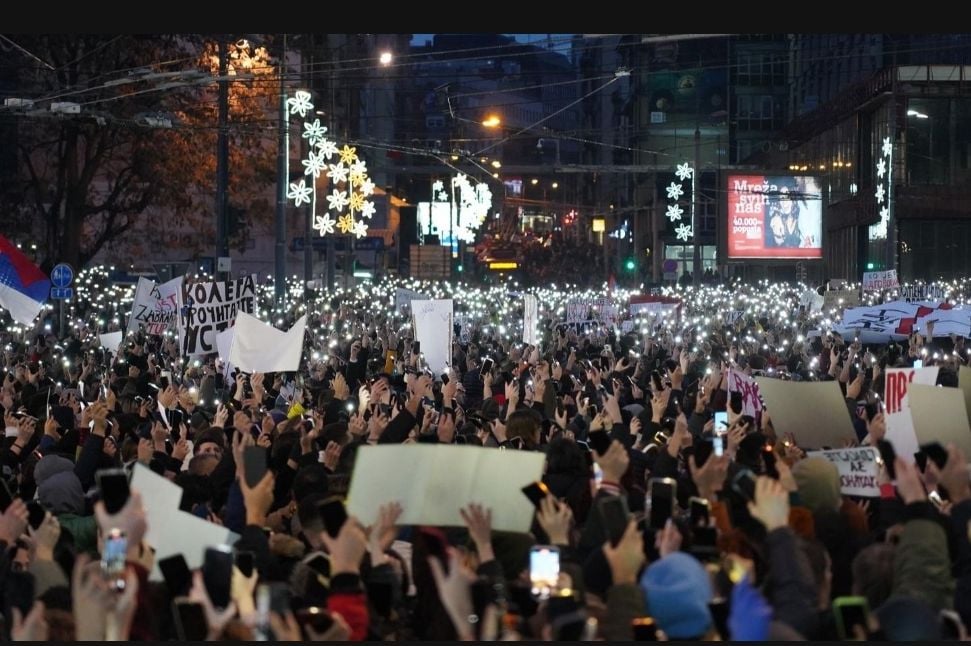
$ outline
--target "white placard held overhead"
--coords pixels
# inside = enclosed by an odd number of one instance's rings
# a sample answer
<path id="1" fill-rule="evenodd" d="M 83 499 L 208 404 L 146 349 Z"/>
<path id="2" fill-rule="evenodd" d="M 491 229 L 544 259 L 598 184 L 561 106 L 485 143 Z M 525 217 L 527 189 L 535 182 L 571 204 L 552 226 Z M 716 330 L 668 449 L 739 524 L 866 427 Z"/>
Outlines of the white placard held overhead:
<path id="1" fill-rule="evenodd" d="M 438 300 L 415 300 L 411 302 L 412 313 L 414 322 L 416 340 L 420 343 L 420 350 L 429 368 L 436 374 L 446 373 L 452 365 L 451 357 L 453 330 L 453 301 L 448 298 Z"/>

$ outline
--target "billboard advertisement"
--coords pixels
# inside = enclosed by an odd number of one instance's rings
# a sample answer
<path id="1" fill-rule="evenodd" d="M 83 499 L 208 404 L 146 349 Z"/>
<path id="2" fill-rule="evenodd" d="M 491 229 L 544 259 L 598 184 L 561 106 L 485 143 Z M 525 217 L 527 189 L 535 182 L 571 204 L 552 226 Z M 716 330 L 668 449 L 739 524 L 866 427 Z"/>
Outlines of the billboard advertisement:
<path id="1" fill-rule="evenodd" d="M 726 255 L 728 259 L 822 259 L 822 192 L 819 178 L 805 175 L 790 175 L 728 174 L 727 179 L 727 214 Z"/>

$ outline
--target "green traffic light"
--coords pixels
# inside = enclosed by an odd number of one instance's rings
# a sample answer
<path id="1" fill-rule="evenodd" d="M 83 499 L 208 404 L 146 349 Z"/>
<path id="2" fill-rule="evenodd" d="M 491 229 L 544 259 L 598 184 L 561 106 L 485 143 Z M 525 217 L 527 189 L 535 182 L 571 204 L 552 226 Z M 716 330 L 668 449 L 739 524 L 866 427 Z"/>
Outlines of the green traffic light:
<path id="1" fill-rule="evenodd" d="M 867 265 L 867 269 L 870 270 L 874 269 L 875 267 L 875 263 L 872 262 L 868 262 Z"/>
<path id="2" fill-rule="evenodd" d="M 632 271 L 636 268 L 636 264 L 634 259 L 627 259 L 625 265 L 625 266 L 628 271 Z"/>

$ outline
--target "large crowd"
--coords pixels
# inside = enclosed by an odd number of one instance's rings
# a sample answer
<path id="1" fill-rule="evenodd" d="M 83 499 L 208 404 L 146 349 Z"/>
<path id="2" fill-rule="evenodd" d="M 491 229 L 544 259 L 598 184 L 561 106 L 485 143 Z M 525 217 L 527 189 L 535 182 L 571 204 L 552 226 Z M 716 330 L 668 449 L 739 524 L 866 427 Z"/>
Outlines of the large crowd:
<path id="1" fill-rule="evenodd" d="M 305 312 L 310 318 L 299 371 L 261 374 L 231 371 L 217 354 L 181 358 L 176 333 L 127 335 L 114 354 L 99 345 L 99 333 L 125 329 L 132 289 L 107 283 L 104 271 L 84 274 L 63 328 L 50 308 L 29 329 L 9 324 L 3 334 L 5 374 L 0 395 L 7 435 L 0 451 L 0 587 L 4 636 L 17 640 L 733 640 L 964 640 L 971 612 L 971 490 L 967 457 L 953 444 L 921 463 L 899 457 L 880 463 L 880 497 L 845 496 L 836 464 L 810 451 L 825 448 L 775 425 L 771 408 L 745 415 L 740 398 L 726 388 L 730 371 L 839 384 L 854 431 L 841 446 L 879 446 L 887 431 L 881 397 L 885 370 L 919 361 L 940 367 L 938 383 L 953 386 L 967 358 L 963 338 L 910 335 L 906 340 L 866 344 L 831 331 L 839 312 L 800 305 L 805 286 L 760 283 L 666 289 L 663 295 L 684 301 L 677 316 L 565 322 L 570 299 L 606 295 L 569 285 L 539 290 L 539 342 L 522 343 L 523 300 L 518 285 L 414 284 L 396 280 L 307 298 L 295 287 L 286 306 L 275 306 L 262 294 L 259 315 L 284 330 Z M 461 504 L 461 526 L 402 525 L 406 502 L 388 502 L 368 525 L 345 510 L 357 458 L 372 446 L 394 446 L 406 465 L 416 444 L 464 445 L 468 451 L 536 452 L 543 455 L 542 478 L 523 492 L 536 507 L 528 532 L 493 530 L 493 511 L 474 496 Z M 232 545 L 196 544 L 194 554 L 158 555 L 144 500 L 154 494 L 131 484 L 142 468 L 182 489 L 178 510 L 228 530 Z M 399 286 L 453 301 L 457 320 L 448 372 L 428 371 L 406 309 L 394 307 Z M 623 305 L 629 292 L 606 294 Z M 509 487 L 498 477 L 488 487 Z"/>

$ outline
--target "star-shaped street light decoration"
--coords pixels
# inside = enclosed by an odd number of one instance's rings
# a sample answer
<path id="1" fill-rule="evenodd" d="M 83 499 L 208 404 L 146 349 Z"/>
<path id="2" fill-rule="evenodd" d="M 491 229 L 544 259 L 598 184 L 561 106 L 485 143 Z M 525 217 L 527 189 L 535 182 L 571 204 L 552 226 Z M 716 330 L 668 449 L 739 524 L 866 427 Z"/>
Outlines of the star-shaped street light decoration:
<path id="1" fill-rule="evenodd" d="M 889 209 L 887 206 L 883 206 L 880 211 L 880 215 L 882 223 L 887 223 L 889 220 Z"/>
<path id="2" fill-rule="evenodd" d="M 307 112 L 313 109 L 313 105 L 311 101 L 311 96 L 309 92 L 303 91 L 297 91 L 293 97 L 287 99 L 287 104 L 290 109 L 290 114 L 299 114 L 301 118 L 305 117 Z"/>
<path id="3" fill-rule="evenodd" d="M 682 223 L 675 230 L 677 239 L 682 240 L 686 242 L 692 237 L 693 233 L 691 228 L 689 225 Z"/>
<path id="4" fill-rule="evenodd" d="M 875 197 L 878 204 L 882 203 L 884 199 L 885 195 L 885 190 L 882 183 L 877 186 L 875 193 Z"/>
<path id="5" fill-rule="evenodd" d="M 681 220 L 683 213 L 683 209 L 677 204 L 668 204 L 665 216 L 672 222 L 677 220 Z"/>
<path id="6" fill-rule="evenodd" d="M 360 238 L 367 235 L 367 219 L 372 218 L 376 210 L 375 204 L 365 198 L 373 194 L 375 186 L 368 176 L 366 162 L 357 155 L 356 148 L 346 144 L 340 147 L 333 140 L 326 138 L 327 128 L 321 125 L 319 119 L 303 122 L 302 138 L 307 139 L 311 146 L 306 159 L 300 160 L 305 170 L 303 175 L 312 176 L 316 180 L 324 172 L 329 179 L 330 194 L 326 196 L 328 213 L 317 214 L 317 190 L 315 180 L 308 183 L 303 179 L 296 183 L 290 183 L 287 196 L 298 207 L 306 203 L 311 205 L 311 226 L 322 235 L 333 234 L 337 228 L 344 234 L 352 234 Z M 303 118 L 314 108 L 310 93 L 300 90 L 287 100 L 290 114 L 298 114 Z M 337 163 L 327 163 L 335 157 L 339 158 Z"/>
<path id="7" fill-rule="evenodd" d="M 433 183 L 432 187 L 432 191 L 435 192 L 440 192 L 444 190 L 444 184 L 442 180 L 437 180 Z"/>
<path id="8" fill-rule="evenodd" d="M 290 199 L 294 200 L 294 205 L 297 207 L 304 203 L 311 204 L 311 196 L 314 190 L 312 186 L 307 186 L 305 181 L 302 177 L 297 183 L 291 183 L 287 196 Z"/>
<path id="9" fill-rule="evenodd" d="M 688 162 L 678 165 L 675 174 L 679 180 L 684 181 L 691 178 L 693 174 L 693 170 L 690 166 Z"/>
<path id="10" fill-rule="evenodd" d="M 878 178 L 883 178 L 886 173 L 887 168 L 885 160 L 882 158 L 878 160 L 876 167 L 876 173 Z"/>
<path id="11" fill-rule="evenodd" d="M 672 199 L 676 200 L 680 198 L 684 193 L 683 189 L 681 184 L 676 184 L 675 182 L 671 182 L 671 183 L 666 189 L 668 199 Z"/>
<path id="12" fill-rule="evenodd" d="M 892 150 L 893 150 L 891 141 L 890 137 L 884 137 L 882 147 L 882 155 L 888 157 L 892 155 Z"/>

